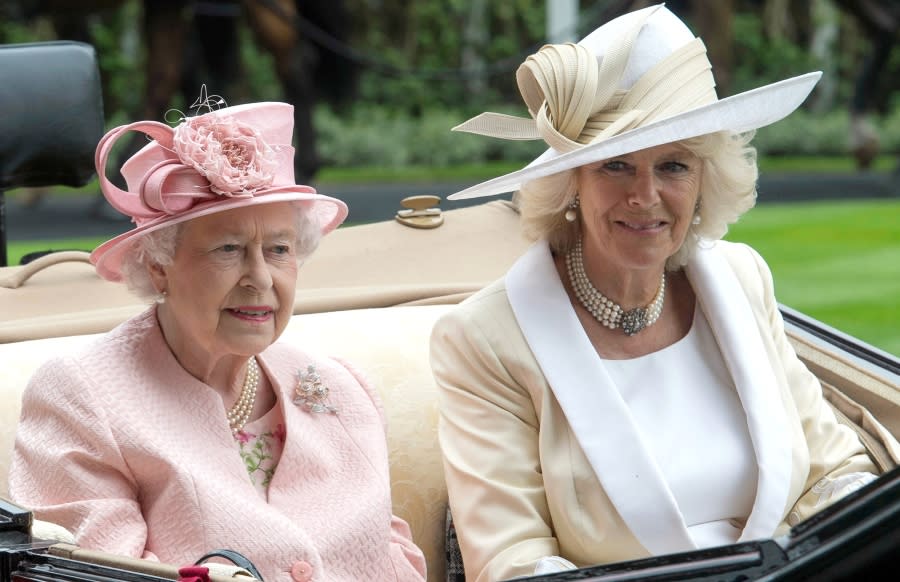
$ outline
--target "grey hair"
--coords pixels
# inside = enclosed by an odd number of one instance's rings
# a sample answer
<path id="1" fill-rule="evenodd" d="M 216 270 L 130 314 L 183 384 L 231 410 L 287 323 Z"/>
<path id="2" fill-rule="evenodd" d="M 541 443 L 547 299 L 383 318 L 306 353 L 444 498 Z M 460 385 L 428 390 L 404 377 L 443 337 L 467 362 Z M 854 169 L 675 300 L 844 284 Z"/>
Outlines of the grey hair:
<path id="1" fill-rule="evenodd" d="M 758 173 L 756 150 L 750 143 L 755 133 L 719 132 L 676 142 L 701 159 L 702 169 L 698 200 L 699 224 L 691 224 L 681 248 L 667 260 L 667 268 L 674 271 L 686 264 L 703 240 L 719 240 L 726 234 L 729 225 L 734 223 L 747 211 L 755 205 Z M 513 196 L 519 209 L 524 233 L 531 240 L 546 239 L 554 252 L 565 253 L 574 245 L 580 230 L 580 217 L 574 222 L 565 221 L 565 213 L 577 194 L 576 169 L 572 169 L 529 181 Z"/>
<path id="2" fill-rule="evenodd" d="M 185 223 L 179 223 L 149 233 L 137 238 L 123 258 L 121 269 L 122 277 L 129 290 L 144 300 L 151 301 L 160 295 L 160 291 L 155 286 L 150 275 L 151 265 L 168 266 L 173 263 L 177 246 Z M 311 206 L 304 204 L 293 204 L 296 211 L 296 256 L 299 267 L 317 248 L 321 238 L 321 230 L 317 222 L 312 218 Z"/>

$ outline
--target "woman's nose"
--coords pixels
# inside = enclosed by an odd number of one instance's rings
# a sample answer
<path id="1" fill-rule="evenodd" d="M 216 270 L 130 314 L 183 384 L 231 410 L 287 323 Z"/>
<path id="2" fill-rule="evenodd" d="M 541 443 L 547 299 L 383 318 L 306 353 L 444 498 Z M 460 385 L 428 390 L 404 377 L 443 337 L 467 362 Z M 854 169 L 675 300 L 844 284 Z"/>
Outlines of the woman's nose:
<path id="1" fill-rule="evenodd" d="M 660 185 L 656 175 L 652 170 L 638 170 L 635 174 L 628 193 L 628 205 L 634 207 L 652 207 L 660 200 L 659 191 Z"/>
<path id="2" fill-rule="evenodd" d="M 245 269 L 240 284 L 246 288 L 261 292 L 267 290 L 272 286 L 273 280 L 267 263 L 262 248 L 248 247 L 245 259 Z"/>

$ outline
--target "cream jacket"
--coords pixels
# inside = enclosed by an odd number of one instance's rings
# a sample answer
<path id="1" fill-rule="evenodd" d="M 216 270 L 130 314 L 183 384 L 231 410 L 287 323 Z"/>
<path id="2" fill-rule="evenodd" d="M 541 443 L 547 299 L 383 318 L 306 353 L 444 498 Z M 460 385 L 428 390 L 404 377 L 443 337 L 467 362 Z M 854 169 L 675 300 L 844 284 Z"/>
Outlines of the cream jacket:
<path id="1" fill-rule="evenodd" d="M 441 417 L 439 428 L 451 508 L 469 581 L 485 582 L 532 574 L 539 559 L 558 554 L 580 567 L 695 549 L 677 504 L 650 452 L 642 445 L 622 399 L 583 330 L 559 278 L 546 243 L 537 243 L 498 281 L 466 301 L 436 324 L 432 337 L 432 367 L 439 386 Z M 877 472 L 853 431 L 839 424 L 822 396 L 819 382 L 797 358 L 785 334 L 769 271 L 763 260 L 746 245 L 719 242 L 701 250 L 685 269 L 732 377 L 745 412 L 758 467 L 755 502 L 739 541 L 777 536 L 838 497 L 834 492 L 863 472 Z"/>
<path id="2" fill-rule="evenodd" d="M 152 309 L 113 330 L 78 357 L 51 360 L 36 372 L 25 391 L 10 475 L 10 494 L 20 504 L 35 511 L 35 517 L 67 527 L 81 547 L 137 557 L 155 558 L 177 566 L 190 564 L 212 549 L 227 548 L 244 554 L 259 568 L 266 582 L 344 581 L 373 580 L 407 582 L 424 580 L 425 558 L 411 540 L 407 523 L 392 515 L 384 416 L 376 393 L 359 374 L 343 362 L 306 353 L 277 342 L 257 357 L 275 389 L 287 436 L 280 461 L 263 500 L 252 483 L 225 418 L 225 405 L 216 391 L 188 374 L 168 349 Z M 338 414 L 314 414 L 292 403 L 298 372 L 315 364 Z"/>

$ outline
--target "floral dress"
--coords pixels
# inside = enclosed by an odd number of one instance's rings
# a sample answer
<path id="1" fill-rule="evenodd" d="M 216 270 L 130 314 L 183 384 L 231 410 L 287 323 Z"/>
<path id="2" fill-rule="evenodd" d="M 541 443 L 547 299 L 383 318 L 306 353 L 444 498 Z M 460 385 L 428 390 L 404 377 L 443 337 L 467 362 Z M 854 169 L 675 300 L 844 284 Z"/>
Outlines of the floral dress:
<path id="1" fill-rule="evenodd" d="M 242 430 L 235 434 L 235 439 L 238 443 L 240 455 L 244 462 L 251 480 L 258 492 L 263 498 L 267 498 L 268 487 L 275 472 L 283 450 L 286 437 L 284 422 L 280 407 L 276 405 L 268 412 L 258 419 L 246 424 Z"/>

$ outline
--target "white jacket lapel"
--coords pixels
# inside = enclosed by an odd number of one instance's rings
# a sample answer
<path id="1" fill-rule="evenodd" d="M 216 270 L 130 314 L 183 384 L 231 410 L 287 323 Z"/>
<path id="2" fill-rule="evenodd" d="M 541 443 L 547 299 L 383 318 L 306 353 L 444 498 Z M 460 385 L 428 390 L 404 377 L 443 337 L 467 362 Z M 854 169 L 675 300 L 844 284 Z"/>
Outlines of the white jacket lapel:
<path id="1" fill-rule="evenodd" d="M 791 470 L 791 436 L 778 384 L 758 330 L 757 322 L 744 292 L 731 267 L 717 246 L 700 248 L 686 270 L 701 307 L 706 315 L 733 380 L 747 417 L 748 426 L 758 465 L 759 478 L 754 506 L 739 541 L 770 537 L 781 521 L 789 491 Z"/>
<path id="2" fill-rule="evenodd" d="M 509 300 L 518 323 L 548 383 L 565 414 L 570 426 L 606 493 L 633 534 L 650 553 L 657 554 L 685 551 L 694 547 L 674 498 L 636 428 L 630 413 L 583 329 L 560 281 L 547 244 L 540 242 L 533 246 L 512 266 L 505 279 Z"/>

